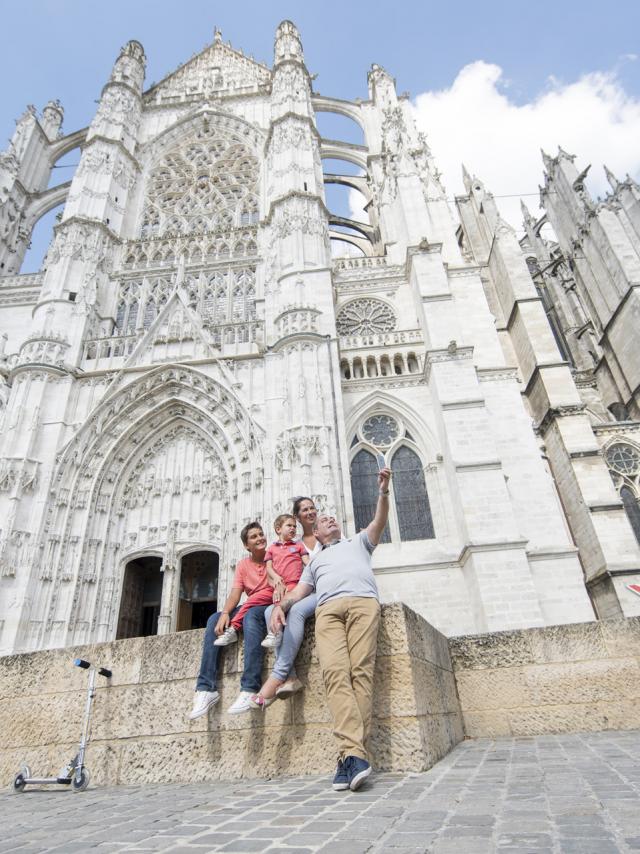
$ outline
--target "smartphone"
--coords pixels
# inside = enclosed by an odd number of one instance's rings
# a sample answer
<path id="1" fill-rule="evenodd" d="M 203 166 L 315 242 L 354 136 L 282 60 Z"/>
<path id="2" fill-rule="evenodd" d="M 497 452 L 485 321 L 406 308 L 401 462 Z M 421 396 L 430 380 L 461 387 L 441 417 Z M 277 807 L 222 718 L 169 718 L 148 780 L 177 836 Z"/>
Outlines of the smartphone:
<path id="1" fill-rule="evenodd" d="M 386 467 L 386 463 L 384 455 L 381 453 L 377 453 L 376 456 L 376 460 L 377 466 L 379 471 Z"/>

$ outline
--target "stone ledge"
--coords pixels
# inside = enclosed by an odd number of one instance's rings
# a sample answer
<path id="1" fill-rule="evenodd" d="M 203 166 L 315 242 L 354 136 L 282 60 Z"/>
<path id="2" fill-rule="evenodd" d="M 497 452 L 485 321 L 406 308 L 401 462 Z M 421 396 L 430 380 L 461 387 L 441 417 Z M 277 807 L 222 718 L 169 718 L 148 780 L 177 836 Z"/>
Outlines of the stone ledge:
<path id="1" fill-rule="evenodd" d="M 99 677 L 87 763 L 95 784 L 173 782 L 331 772 L 336 754 L 310 620 L 297 663 L 299 674 L 307 686 L 305 691 L 284 702 L 276 702 L 266 712 L 229 716 L 224 711 L 237 695 L 242 667 L 242 645 L 225 650 L 219 688 L 222 699 L 207 715 L 193 722 L 188 720 L 204 634 L 203 630 L 19 655 L 0 658 L 0 778 L 9 781 L 24 761 L 38 774 L 53 774 L 67 761 L 79 739 L 86 689 L 86 672 L 71 666 L 77 656 L 114 669 L 108 688 Z M 428 769 L 463 738 L 462 720 L 446 638 L 406 606 L 397 604 L 383 606 L 376 667 L 372 751 L 379 770 L 419 771 Z M 265 673 L 272 660 L 266 656 Z"/>
<path id="2" fill-rule="evenodd" d="M 585 731 L 637 729 L 640 725 L 640 618 L 628 618 L 451 638 L 449 645 L 464 722 L 465 735 L 470 737 L 522 736 Z"/>

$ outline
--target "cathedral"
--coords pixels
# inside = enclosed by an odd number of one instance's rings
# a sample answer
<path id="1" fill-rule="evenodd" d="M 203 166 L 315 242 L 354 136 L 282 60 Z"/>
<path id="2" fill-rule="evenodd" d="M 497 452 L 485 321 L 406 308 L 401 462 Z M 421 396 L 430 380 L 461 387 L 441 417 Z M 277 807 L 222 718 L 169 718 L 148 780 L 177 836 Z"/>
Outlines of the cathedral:
<path id="1" fill-rule="evenodd" d="M 501 218 L 489 188 L 465 171 L 465 195 L 449 200 L 408 98 L 397 94 L 392 76 L 377 64 L 368 73 L 368 98 L 351 101 L 315 93 L 296 26 L 286 20 L 277 28 L 271 68 L 226 44 L 217 30 L 211 44 L 161 81 L 146 88 L 143 45 L 132 40 L 120 51 L 89 127 L 63 134 L 60 103 L 25 110 L 0 163 L 0 654 L 200 628 L 229 590 L 244 523 L 257 517 L 271 532 L 273 518 L 302 494 L 338 518 L 349 536 L 371 521 L 380 455 L 393 470 L 391 514 L 373 561 L 382 601 L 404 601 L 447 636 L 640 615 L 640 345 L 640 186 L 610 176 L 611 192 L 603 201 L 591 199 L 574 155 L 543 156 L 542 217 L 524 211 L 524 238 Z M 35 223 L 61 202 L 65 204 L 40 272 L 19 273 Z M 366 223 L 329 211 L 325 184 L 351 188 L 365 196 Z M 326 111 L 353 121 L 363 143 L 323 138 L 315 118 Z M 70 181 L 48 186 L 55 162 L 76 148 L 79 162 Z"/>

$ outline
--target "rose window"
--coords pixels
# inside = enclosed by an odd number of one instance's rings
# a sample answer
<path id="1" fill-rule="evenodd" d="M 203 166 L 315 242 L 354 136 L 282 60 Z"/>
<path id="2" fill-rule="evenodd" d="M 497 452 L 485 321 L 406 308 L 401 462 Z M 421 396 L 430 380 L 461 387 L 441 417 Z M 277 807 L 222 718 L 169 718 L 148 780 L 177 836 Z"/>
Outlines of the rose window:
<path id="1" fill-rule="evenodd" d="M 396 420 L 389 415 L 381 414 L 371 416 L 365 421 L 362 427 L 362 432 L 363 438 L 375 446 L 380 447 L 385 447 L 390 445 L 399 436 L 399 426 Z"/>
<path id="2" fill-rule="evenodd" d="M 635 448 L 629 445 L 617 443 L 609 447 L 606 453 L 606 460 L 609 467 L 614 471 L 620 474 L 628 476 L 633 476 L 640 472 L 640 452 Z"/>
<path id="3" fill-rule="evenodd" d="M 344 306 L 337 315 L 337 333 L 342 336 L 351 335 L 363 335 L 386 332 L 395 329 L 396 319 L 394 312 L 386 303 L 375 299 L 357 299 Z"/>
<path id="4" fill-rule="evenodd" d="M 230 131 L 224 135 L 213 127 L 199 131 L 196 139 L 173 149 L 151 173 L 142 221 L 141 237 L 219 230 L 255 224 L 258 219 L 258 161 L 239 134 Z"/>

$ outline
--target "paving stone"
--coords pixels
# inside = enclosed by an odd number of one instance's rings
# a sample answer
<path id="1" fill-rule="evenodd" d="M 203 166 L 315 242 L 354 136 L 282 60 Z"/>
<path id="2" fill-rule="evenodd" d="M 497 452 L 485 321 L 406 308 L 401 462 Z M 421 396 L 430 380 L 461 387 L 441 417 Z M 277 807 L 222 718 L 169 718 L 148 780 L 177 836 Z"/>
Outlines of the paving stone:
<path id="1" fill-rule="evenodd" d="M 186 786 L 156 785 L 89 790 L 79 797 L 50 790 L 29 792 L 22 796 L 0 794 L 2 829 L 0 853 L 69 852 L 69 827 L 76 825 L 79 803 L 84 817 L 81 850 L 103 852 L 251 852 L 324 852 L 334 854 L 485 854 L 617 854 L 622 851 L 640 851 L 640 817 L 637 805 L 640 792 L 640 732 L 546 736 L 535 739 L 483 739 L 463 743 L 430 771 L 422 774 L 377 774 L 373 784 L 356 793 L 327 791 L 327 778 L 295 778 L 279 781 L 235 781 L 231 784 L 203 783 Z"/>
<path id="2" fill-rule="evenodd" d="M 235 852 L 243 852 L 264 851 L 264 842 L 260 840 L 239 839 L 234 842 L 229 843 L 219 848 L 220 851 Z"/>

